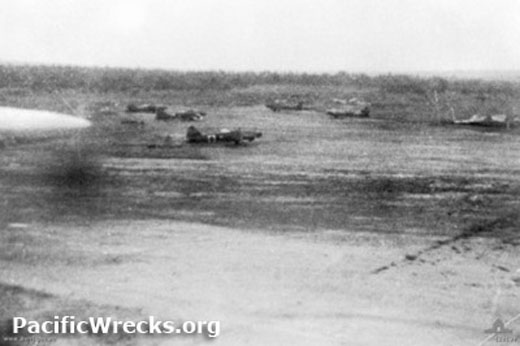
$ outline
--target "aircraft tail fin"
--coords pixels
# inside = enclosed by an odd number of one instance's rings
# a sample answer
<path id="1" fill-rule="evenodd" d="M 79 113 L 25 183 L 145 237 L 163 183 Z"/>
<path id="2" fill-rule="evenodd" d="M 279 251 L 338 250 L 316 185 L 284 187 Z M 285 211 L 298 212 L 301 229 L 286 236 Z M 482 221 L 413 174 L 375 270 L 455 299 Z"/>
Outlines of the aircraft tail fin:
<path id="1" fill-rule="evenodd" d="M 202 133 L 194 126 L 190 126 L 187 131 L 187 140 L 190 141 L 196 141 L 203 137 Z"/>

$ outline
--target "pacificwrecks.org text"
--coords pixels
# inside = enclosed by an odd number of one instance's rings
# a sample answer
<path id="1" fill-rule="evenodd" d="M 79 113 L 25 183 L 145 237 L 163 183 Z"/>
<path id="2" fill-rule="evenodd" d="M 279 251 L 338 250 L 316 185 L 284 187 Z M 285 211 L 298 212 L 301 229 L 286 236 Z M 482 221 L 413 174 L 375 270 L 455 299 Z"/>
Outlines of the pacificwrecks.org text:
<path id="1" fill-rule="evenodd" d="M 203 335 L 213 339 L 220 335 L 220 321 L 191 321 L 177 322 L 169 320 L 161 320 L 157 319 L 153 316 L 149 316 L 147 320 L 135 321 L 123 321 L 114 319 L 110 317 L 90 317 L 85 320 L 76 320 L 75 316 L 56 316 L 51 320 L 42 321 L 28 320 L 23 317 L 14 317 L 12 320 L 12 334 L 17 335 L 21 333 L 36 334 L 113 334 L 121 333 L 130 334 L 156 334 Z"/>

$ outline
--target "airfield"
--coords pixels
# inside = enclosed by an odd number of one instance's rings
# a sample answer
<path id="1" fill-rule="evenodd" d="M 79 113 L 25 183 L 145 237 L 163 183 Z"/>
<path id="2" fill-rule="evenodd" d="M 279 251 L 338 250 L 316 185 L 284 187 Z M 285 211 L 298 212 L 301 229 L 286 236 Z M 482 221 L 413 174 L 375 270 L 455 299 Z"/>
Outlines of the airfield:
<path id="1" fill-rule="evenodd" d="M 63 96 L 78 115 L 92 121 L 92 127 L 65 137 L 17 138 L 7 143 L 0 156 L 0 267 L 0 305 L 4 321 L 16 314 L 38 319 L 56 315 L 107 316 L 138 321 L 151 315 L 172 320 L 221 320 L 221 336 L 211 340 L 200 336 L 156 337 L 117 335 L 56 338 L 50 344 L 61 345 L 480 345 L 489 335 L 484 333 L 498 317 L 507 322 L 520 313 L 520 261 L 518 228 L 520 224 L 520 130 L 460 127 L 379 113 L 376 106 L 371 117 L 336 119 L 316 110 L 272 112 L 259 102 L 204 102 L 212 93 L 186 99 L 178 95 L 169 102 L 179 107 L 188 103 L 207 112 L 207 119 L 195 125 L 211 129 L 238 128 L 263 132 L 263 137 L 245 145 L 191 145 L 184 142 L 189 122 L 156 122 L 152 114 L 127 115 L 124 106 L 135 98 L 145 102 L 164 103 L 168 95 L 149 92 L 136 95 L 64 92 Z M 4 90 L 0 98 L 2 105 L 65 111 L 55 94 Z M 520 319 L 507 326 L 520 334 Z M 173 143 L 163 146 L 165 136 L 170 136 Z M 121 123 L 131 117 L 135 124 Z"/>

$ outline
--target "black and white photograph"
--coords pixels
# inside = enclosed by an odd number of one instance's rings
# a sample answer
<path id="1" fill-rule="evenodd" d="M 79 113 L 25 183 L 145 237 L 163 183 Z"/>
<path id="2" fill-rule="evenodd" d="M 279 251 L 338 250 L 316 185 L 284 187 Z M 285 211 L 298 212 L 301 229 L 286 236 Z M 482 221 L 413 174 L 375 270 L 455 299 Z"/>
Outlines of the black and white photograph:
<path id="1" fill-rule="evenodd" d="M 0 0 L 0 346 L 165 346 L 176 345 L 297 346 L 520 346 L 520 0 Z"/>

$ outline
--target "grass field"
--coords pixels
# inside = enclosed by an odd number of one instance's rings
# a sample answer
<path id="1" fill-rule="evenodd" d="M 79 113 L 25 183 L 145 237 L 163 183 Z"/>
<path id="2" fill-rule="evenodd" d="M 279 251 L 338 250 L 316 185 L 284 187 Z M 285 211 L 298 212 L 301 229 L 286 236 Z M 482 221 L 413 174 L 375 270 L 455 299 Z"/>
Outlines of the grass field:
<path id="1" fill-rule="evenodd" d="M 26 220 L 82 219 L 142 217 L 187 219 L 234 226 L 308 229 L 341 228 L 347 225 L 389 232 L 407 229 L 436 234 L 448 234 L 509 213 L 516 208 L 517 131 L 467 129 L 444 125 L 439 120 L 449 115 L 442 113 L 446 100 L 465 117 L 472 113 L 511 112 L 520 86 L 510 82 L 454 81 L 438 78 L 423 79 L 403 76 L 305 75 L 198 73 L 167 73 L 138 71 L 32 67 L 11 72 L 19 82 L 14 86 L 0 89 L 1 105 L 71 112 L 93 120 L 94 128 L 65 141 L 15 138 L 22 145 L 10 145 L 4 152 L 4 198 L 13 198 L 3 218 L 13 222 L 18 218 Z M 208 112 L 208 120 L 196 125 L 207 129 L 234 128 L 254 129 L 264 133 L 264 137 L 248 146 L 228 147 L 191 146 L 183 143 L 188 122 L 156 122 L 152 115 L 123 113 L 128 102 L 166 104 L 175 108 L 198 107 Z M 332 97 L 359 97 L 372 102 L 372 118 L 335 120 L 322 113 Z M 273 113 L 262 105 L 266 100 L 295 94 L 314 107 L 316 111 Z M 161 90 L 138 90 L 138 82 L 148 83 L 158 78 L 164 78 Z M 147 148 L 151 144 L 162 144 L 166 134 L 173 137 L 175 145 L 169 148 Z M 121 119 L 144 121 L 144 126 L 123 125 Z M 80 76 L 84 76 L 96 89 L 81 87 Z M 35 90 L 44 80 L 54 90 Z M 30 184 L 43 191 L 31 198 Z M 23 87 L 23 73 L 33 84 Z M 116 80 L 126 80 L 127 88 L 117 84 Z M 431 104 L 435 92 L 438 102 Z M 23 186 L 24 195 L 15 186 Z"/>
<path id="2" fill-rule="evenodd" d="M 520 85 L 503 81 L 458 80 L 399 76 L 262 74 L 192 73 L 48 67 L 19 67 L 5 66 L 0 69 L 0 105 L 58 111 L 89 118 L 94 124 L 89 130 L 67 137 L 5 136 L 0 163 L 0 226 L 0 252 L 4 266 L 36 266 L 40 261 L 75 262 L 60 243 L 49 244 L 37 234 L 24 238 L 9 231 L 11 224 L 46 225 L 40 227 L 88 227 L 90 223 L 154 220 L 199 223 L 270 234 L 322 234 L 333 231 L 348 237 L 365 234 L 423 239 L 419 244 L 434 239 L 422 248 L 404 247 L 401 260 L 421 258 L 427 252 L 446 251 L 456 254 L 463 241 L 468 252 L 472 251 L 472 238 L 486 238 L 506 248 L 518 249 L 520 221 L 520 142 L 518 129 L 483 129 L 446 125 L 451 106 L 459 119 L 475 114 L 504 113 L 516 115 Z M 196 107 L 208 113 L 207 119 L 195 125 L 205 129 L 233 128 L 254 129 L 263 133 L 263 137 L 248 145 L 188 145 L 184 140 L 189 122 L 155 122 L 153 114 L 128 114 L 123 111 L 129 102 L 166 104 L 174 108 Z M 331 104 L 330 99 L 358 97 L 371 103 L 371 118 L 334 120 L 323 112 Z M 263 105 L 266 101 L 296 95 L 315 108 L 309 111 L 273 113 Z M 7 285 L 4 291 L 18 297 L 30 294 Z M 389 269 L 391 262 L 376 261 L 368 267 Z M 143 121 L 143 126 L 121 124 L 124 119 Z M 67 242 L 80 241 L 81 235 L 71 231 Z M 173 146 L 161 147 L 167 134 L 173 138 Z M 17 309 L 7 297 L 2 303 L 12 311 Z M 108 264 L 101 259 L 90 264 L 93 268 Z M 123 258 L 109 265 L 130 264 Z M 42 240 L 49 252 L 37 248 Z M 413 248 L 415 255 L 403 256 Z"/>

